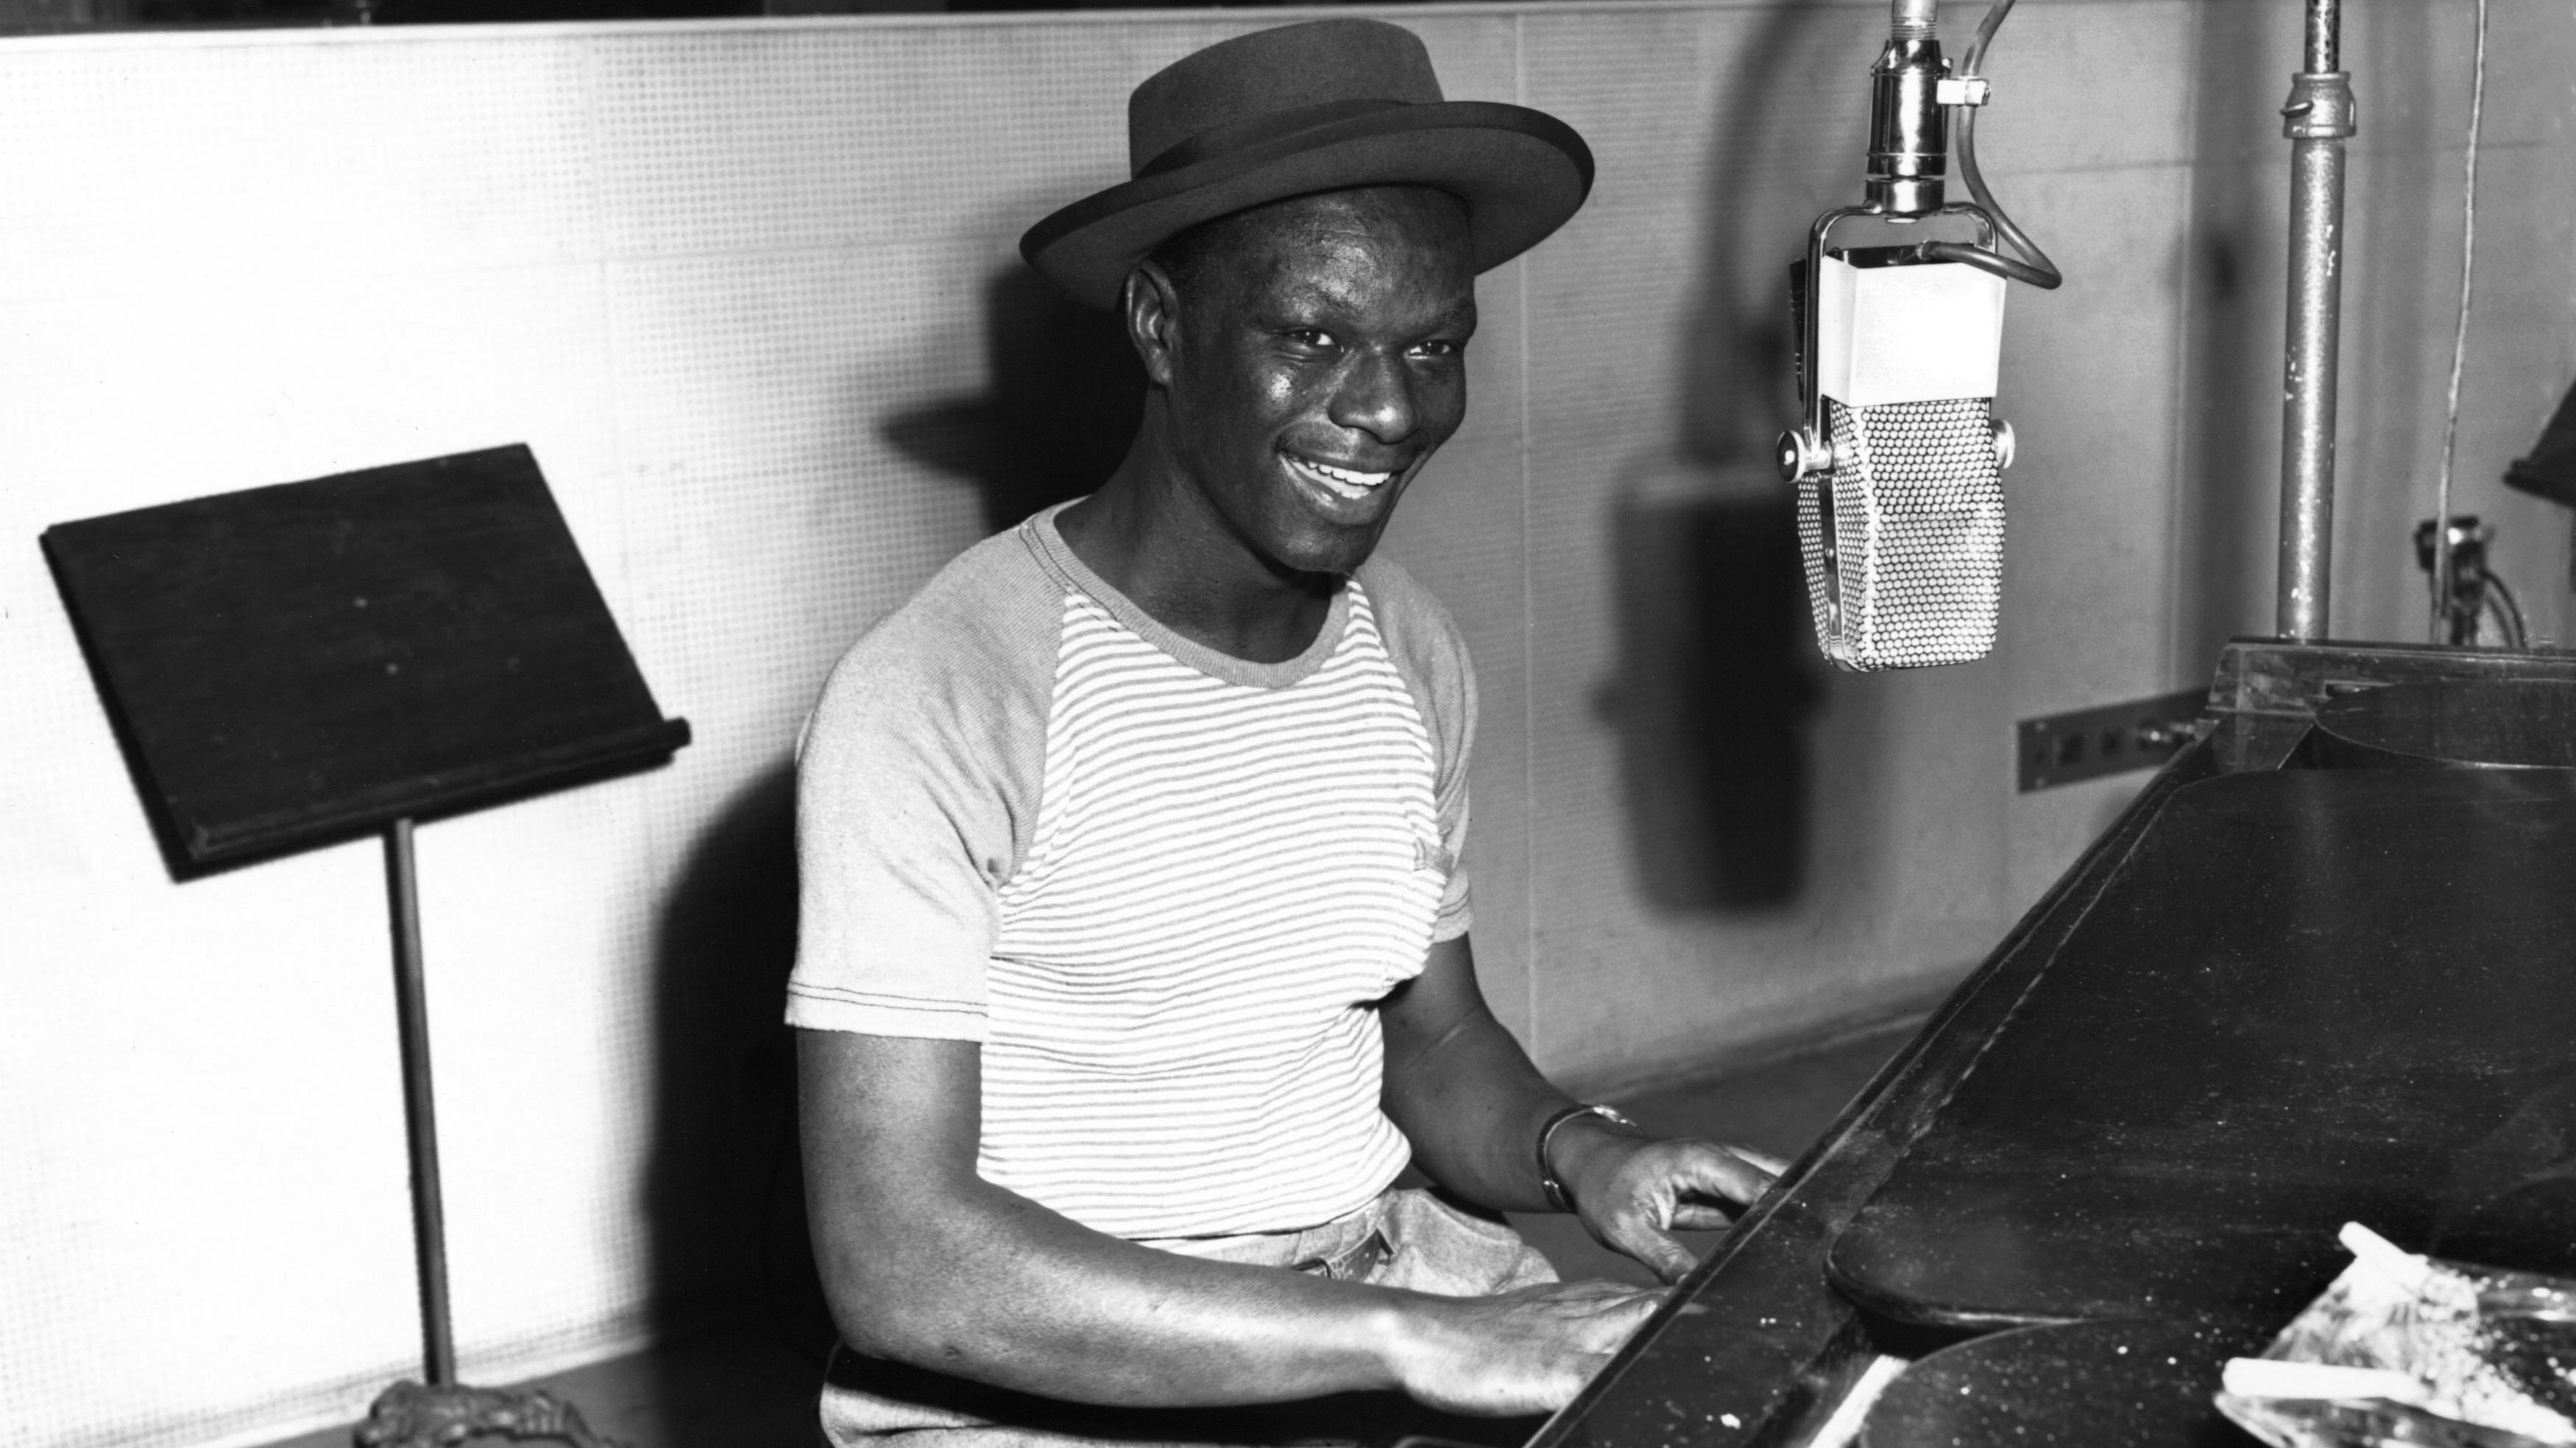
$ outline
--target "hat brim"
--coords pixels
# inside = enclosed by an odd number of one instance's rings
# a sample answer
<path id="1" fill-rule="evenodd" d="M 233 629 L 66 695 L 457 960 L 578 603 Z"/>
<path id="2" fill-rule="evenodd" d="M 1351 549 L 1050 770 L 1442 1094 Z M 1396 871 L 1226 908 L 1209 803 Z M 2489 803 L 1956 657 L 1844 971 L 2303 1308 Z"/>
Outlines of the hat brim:
<path id="1" fill-rule="evenodd" d="M 1572 128 L 1540 111 L 1497 102 L 1447 101 L 1413 105 L 1346 118 L 1101 191 L 1047 216 L 1022 237 L 1021 252 L 1030 264 L 1086 306 L 1116 307 L 1127 274 L 1163 241 L 1195 224 L 1268 202 L 1332 190 L 1390 184 L 1424 184 L 1457 193 L 1468 206 L 1475 268 L 1479 273 L 1518 256 L 1556 230 L 1578 210 L 1590 190 L 1594 168 L 1590 150 Z"/>

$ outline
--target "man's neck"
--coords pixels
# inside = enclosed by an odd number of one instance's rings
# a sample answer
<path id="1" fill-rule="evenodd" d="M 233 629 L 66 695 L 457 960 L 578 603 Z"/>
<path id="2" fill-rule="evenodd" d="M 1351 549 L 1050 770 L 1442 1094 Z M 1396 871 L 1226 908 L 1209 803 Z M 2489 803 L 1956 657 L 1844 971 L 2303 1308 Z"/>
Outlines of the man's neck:
<path id="1" fill-rule="evenodd" d="M 1054 523 L 1067 545 L 1084 564 L 1166 628 L 1218 652 L 1255 663 L 1277 663 L 1296 658 L 1312 646 L 1327 616 L 1339 579 L 1278 569 L 1245 545 L 1187 481 L 1143 439 L 1100 490 L 1057 515 Z"/>

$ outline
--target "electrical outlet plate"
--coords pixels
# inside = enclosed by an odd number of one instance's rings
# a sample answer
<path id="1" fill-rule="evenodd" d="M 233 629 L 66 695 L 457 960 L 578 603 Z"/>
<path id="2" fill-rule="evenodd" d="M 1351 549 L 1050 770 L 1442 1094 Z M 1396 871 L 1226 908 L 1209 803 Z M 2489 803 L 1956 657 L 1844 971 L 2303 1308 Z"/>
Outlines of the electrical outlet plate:
<path id="1" fill-rule="evenodd" d="M 2019 791 L 2028 792 L 2139 769 L 2159 767 L 2196 737 L 2199 718 L 2207 707 L 2208 690 L 2196 688 L 2115 704 L 2019 721 L 2016 733 Z"/>

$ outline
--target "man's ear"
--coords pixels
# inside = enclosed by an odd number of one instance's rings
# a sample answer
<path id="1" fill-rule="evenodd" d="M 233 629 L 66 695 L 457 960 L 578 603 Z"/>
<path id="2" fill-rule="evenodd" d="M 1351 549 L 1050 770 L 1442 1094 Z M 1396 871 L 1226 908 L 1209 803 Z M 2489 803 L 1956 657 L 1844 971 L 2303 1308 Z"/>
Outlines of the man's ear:
<path id="1" fill-rule="evenodd" d="M 1121 299 L 1122 316 L 1129 341 L 1137 353 L 1150 383 L 1167 388 L 1172 383 L 1179 326 L 1179 299 L 1170 275 L 1157 263 L 1149 259 L 1140 262 L 1127 276 Z"/>

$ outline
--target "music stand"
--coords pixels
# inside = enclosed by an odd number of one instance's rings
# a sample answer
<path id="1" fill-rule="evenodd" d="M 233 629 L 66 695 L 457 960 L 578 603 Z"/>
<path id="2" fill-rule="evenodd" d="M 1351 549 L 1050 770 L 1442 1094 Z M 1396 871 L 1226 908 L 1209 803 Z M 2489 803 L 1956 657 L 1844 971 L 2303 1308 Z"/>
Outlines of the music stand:
<path id="1" fill-rule="evenodd" d="M 667 762 L 690 738 L 686 721 L 661 716 L 526 445 L 513 445 L 58 524 L 42 534 L 43 547 L 174 878 L 183 879 L 375 831 L 384 836 L 427 1386 L 402 1381 L 378 1398 L 358 1441 L 395 1448 L 459 1441 L 457 1431 L 600 1445 L 575 1410 L 548 1395 L 467 1388 L 456 1382 L 422 972 L 414 822 Z"/>

